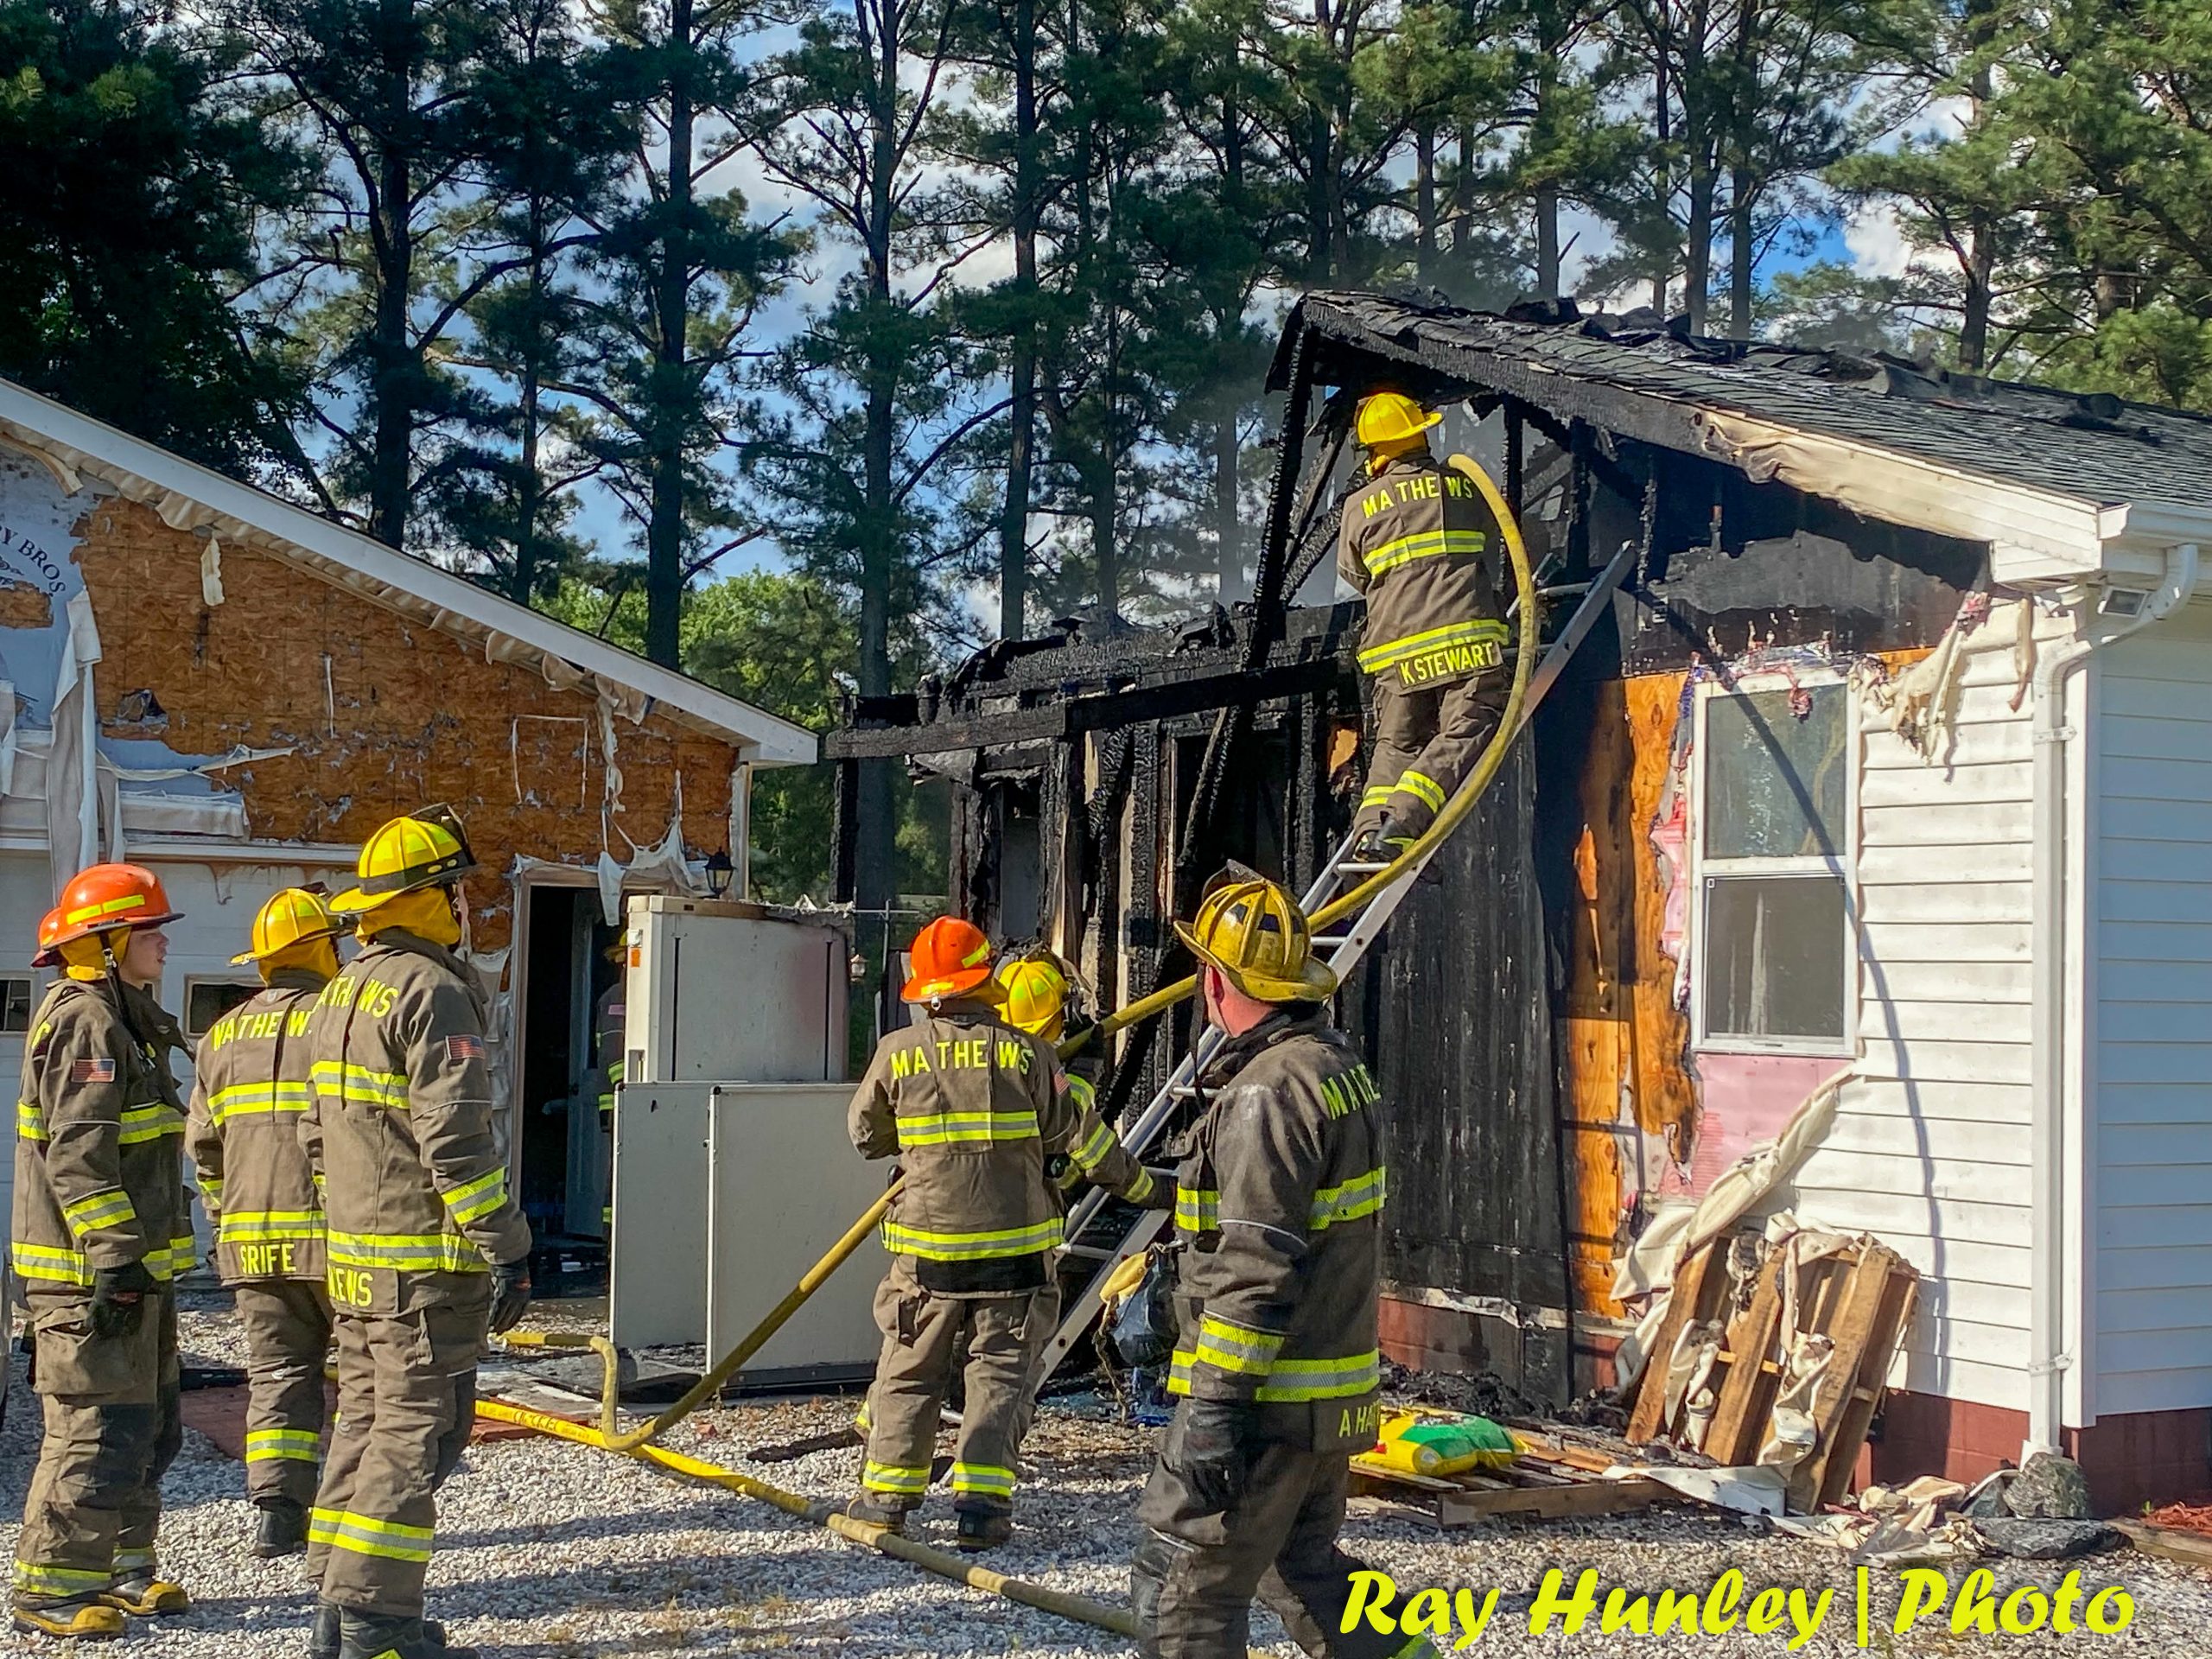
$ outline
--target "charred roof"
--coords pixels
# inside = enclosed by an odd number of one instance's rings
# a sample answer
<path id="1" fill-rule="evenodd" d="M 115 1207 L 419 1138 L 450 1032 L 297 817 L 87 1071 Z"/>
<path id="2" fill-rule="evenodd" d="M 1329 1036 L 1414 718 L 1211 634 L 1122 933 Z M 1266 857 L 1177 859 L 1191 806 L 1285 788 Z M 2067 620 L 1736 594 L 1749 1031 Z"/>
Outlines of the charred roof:
<path id="1" fill-rule="evenodd" d="M 1414 296 L 1321 290 L 1305 296 L 1291 316 L 1269 376 L 1271 390 L 1288 385 L 1297 350 L 1307 350 L 1315 384 L 1354 389 L 1387 380 L 1433 399 L 1510 396 L 1554 414 L 1690 453 L 1715 454 L 1695 416 L 1699 410 L 1725 410 L 1987 479 L 2112 506 L 2137 501 L 2212 507 L 2212 422 L 2187 411 L 1945 371 L 1887 354 L 1693 336 L 1647 310 L 1620 317 L 1581 315 L 1571 301 L 1485 314 Z"/>

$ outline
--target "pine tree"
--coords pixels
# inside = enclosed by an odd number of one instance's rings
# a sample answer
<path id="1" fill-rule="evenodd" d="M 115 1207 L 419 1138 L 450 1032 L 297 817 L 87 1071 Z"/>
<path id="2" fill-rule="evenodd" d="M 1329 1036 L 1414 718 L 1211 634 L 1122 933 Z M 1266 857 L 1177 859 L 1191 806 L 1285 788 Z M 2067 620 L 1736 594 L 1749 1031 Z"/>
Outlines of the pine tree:
<path id="1" fill-rule="evenodd" d="M 577 442 L 581 429 L 560 388 L 581 366 L 574 338 L 583 321 L 576 251 L 590 244 L 593 225 L 607 219 L 621 159 L 633 149 L 634 126 L 613 106 L 601 61 L 575 30 L 567 0 L 502 0 L 486 7 L 487 47 L 474 92 L 484 108 L 488 137 L 484 187 L 499 209 L 480 222 L 480 255 L 510 267 L 466 308 L 472 336 L 467 355 L 453 354 L 488 383 L 479 422 L 438 510 L 453 540 L 486 565 L 493 586 L 522 604 L 550 590 L 590 551 L 565 529 L 577 505 L 572 490 L 599 470 Z"/>
<path id="2" fill-rule="evenodd" d="M 825 245 L 849 251 L 858 263 L 773 365 L 772 384 L 786 409 L 763 420 L 741 448 L 749 474 L 772 504 L 781 543 L 839 590 L 856 596 L 859 695 L 867 699 L 889 694 L 905 629 L 949 645 L 973 635 L 964 619 L 942 601 L 946 550 L 935 544 L 946 468 L 963 455 L 966 439 L 1004 412 L 1005 404 L 973 389 L 971 347 L 956 333 L 945 291 L 976 241 L 958 239 L 959 216 L 931 183 L 931 123 L 957 49 L 957 19 L 950 0 L 856 0 L 849 8 L 822 9 L 804 20 L 799 45 L 772 65 L 776 120 L 764 122 L 753 143 L 768 175 L 816 210 Z M 859 904 L 879 910 L 893 898 L 897 797 L 889 762 L 862 763 L 855 828 Z"/>
<path id="3" fill-rule="evenodd" d="M 439 359 L 468 304 L 507 267 L 474 261 L 469 247 L 485 207 L 478 193 L 490 135 L 482 106 L 469 92 L 485 42 L 485 16 L 473 0 L 232 0 L 219 14 L 248 50 L 250 65 L 271 91 L 264 118 L 293 124 L 321 145 L 326 170 L 286 251 L 290 266 L 314 277 L 299 290 L 299 308 L 280 322 L 314 363 L 321 404 L 316 421 L 334 444 L 333 494 L 359 503 L 367 533 L 394 546 L 408 544 L 417 494 L 435 492 L 453 468 L 447 440 L 472 410 L 472 389 Z M 332 411 L 358 401 L 360 418 L 340 421 Z"/>
<path id="4" fill-rule="evenodd" d="M 242 327 L 232 299 L 264 278 L 255 241 L 259 219 L 289 206 L 305 181 L 302 158 L 259 124 L 226 83 L 233 66 L 219 41 L 169 20 L 168 7 L 92 0 L 9 0 L 0 15 L 0 372 L 36 390 L 188 455 L 238 474 L 305 482 L 310 475 L 287 429 L 302 388 L 282 359 Z"/>
<path id="5" fill-rule="evenodd" d="M 609 0 L 598 15 L 610 96 L 639 132 L 620 200 L 585 251 L 588 279 L 572 302 L 584 320 L 579 367 L 553 388 L 581 401 L 591 413 L 582 447 L 605 466 L 601 479 L 623 503 L 644 543 L 645 654 L 672 666 L 680 656 L 682 609 L 687 584 L 716 559 L 766 533 L 737 504 L 725 454 L 726 434 L 741 421 L 737 378 L 759 308 L 784 282 L 803 245 L 784 227 L 754 222 L 742 194 L 715 181 L 744 150 L 759 111 L 747 50 L 766 17 L 747 0 Z"/>

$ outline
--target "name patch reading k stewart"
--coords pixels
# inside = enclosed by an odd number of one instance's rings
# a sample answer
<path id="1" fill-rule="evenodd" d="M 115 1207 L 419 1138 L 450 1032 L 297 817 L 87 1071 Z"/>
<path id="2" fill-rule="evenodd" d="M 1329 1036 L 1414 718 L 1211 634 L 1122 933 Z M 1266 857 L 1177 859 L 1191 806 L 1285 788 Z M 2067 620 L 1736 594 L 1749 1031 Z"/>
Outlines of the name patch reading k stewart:
<path id="1" fill-rule="evenodd" d="M 448 1037 L 446 1040 L 449 1058 L 456 1064 L 472 1060 L 483 1060 L 486 1057 L 486 1047 L 482 1038 L 474 1035 L 461 1034 Z"/>
<path id="2" fill-rule="evenodd" d="M 116 1061 L 111 1058 L 78 1058 L 72 1062 L 71 1080 L 79 1084 L 114 1082 L 117 1073 Z"/>

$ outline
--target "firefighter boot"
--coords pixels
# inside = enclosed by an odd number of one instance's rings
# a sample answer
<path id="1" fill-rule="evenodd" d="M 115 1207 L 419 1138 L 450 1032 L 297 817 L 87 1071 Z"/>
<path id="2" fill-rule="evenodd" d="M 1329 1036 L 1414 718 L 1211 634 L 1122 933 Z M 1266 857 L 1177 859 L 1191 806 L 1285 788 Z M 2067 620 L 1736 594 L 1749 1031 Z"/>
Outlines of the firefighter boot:
<path id="1" fill-rule="evenodd" d="M 270 1560 L 303 1553 L 307 1544 L 308 1516 L 306 1510 L 296 1503 L 279 1498 L 268 1500 L 257 1507 L 256 1534 L 251 1553 L 257 1559 Z"/>
<path id="2" fill-rule="evenodd" d="M 318 1599 L 305 1659 L 339 1659 L 341 1649 L 341 1611 L 336 1604 Z M 425 1618 L 423 1622 L 424 1632 L 435 1650 L 448 1652 L 444 1626 L 438 1621 Z"/>
<path id="3" fill-rule="evenodd" d="M 917 1505 L 899 1503 L 884 1495 L 872 1492 L 864 1492 L 847 1503 L 843 1512 L 850 1519 L 883 1527 L 890 1534 L 903 1535 L 906 1520 Z"/>
<path id="4" fill-rule="evenodd" d="M 1386 811 L 1377 823 L 1361 836 L 1350 852 L 1351 861 L 1363 863 L 1389 863 L 1394 861 L 1413 845 L 1414 838 L 1398 828 L 1390 814 Z"/>
<path id="5" fill-rule="evenodd" d="M 371 1614 L 345 1609 L 340 1615 L 340 1659 L 480 1659 L 476 1649 L 447 1645 L 441 1626 L 418 1618 Z"/>
<path id="6" fill-rule="evenodd" d="M 956 1505 L 957 1530 L 956 1547 L 963 1552 L 976 1553 L 997 1548 L 1009 1541 L 1014 1530 L 1010 1510 L 977 1505 L 969 1506 Z"/>
<path id="7" fill-rule="evenodd" d="M 178 1615 L 189 1611 L 192 1605 L 188 1592 L 178 1584 L 160 1579 L 149 1571 L 141 1570 L 119 1577 L 98 1599 L 111 1608 L 137 1618 Z"/>
<path id="8" fill-rule="evenodd" d="M 21 1632 L 82 1640 L 102 1640 L 120 1637 L 126 1625 L 123 1613 L 98 1597 L 83 1597 L 29 1605 L 18 1600 L 11 1609 L 12 1627 Z"/>

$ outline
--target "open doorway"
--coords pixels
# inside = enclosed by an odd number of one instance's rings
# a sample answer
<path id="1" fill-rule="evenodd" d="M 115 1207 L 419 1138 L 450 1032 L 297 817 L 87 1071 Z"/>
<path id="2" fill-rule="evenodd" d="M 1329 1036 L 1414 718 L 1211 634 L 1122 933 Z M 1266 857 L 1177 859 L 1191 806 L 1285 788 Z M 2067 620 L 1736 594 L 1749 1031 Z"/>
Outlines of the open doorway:
<path id="1" fill-rule="evenodd" d="M 608 1040 L 602 1029 L 620 1001 L 620 930 L 605 924 L 597 887 L 528 882 L 522 888 L 524 956 L 518 1036 L 519 1177 L 524 1207 L 540 1245 L 563 1240 L 604 1240 L 611 1173 L 608 1126 L 601 1110 L 601 1096 L 608 1090 L 604 1067 L 620 1039 Z"/>

